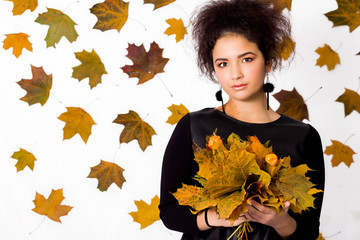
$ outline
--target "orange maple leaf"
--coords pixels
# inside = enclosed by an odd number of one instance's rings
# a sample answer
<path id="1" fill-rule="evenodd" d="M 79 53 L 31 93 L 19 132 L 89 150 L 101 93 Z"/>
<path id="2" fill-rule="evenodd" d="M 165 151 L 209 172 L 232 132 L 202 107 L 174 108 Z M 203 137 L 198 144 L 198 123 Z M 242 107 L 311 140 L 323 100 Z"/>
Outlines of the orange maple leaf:
<path id="1" fill-rule="evenodd" d="M 181 118 L 189 112 L 189 111 L 183 104 L 177 105 L 172 104 L 172 105 L 168 107 L 168 111 L 169 109 L 172 113 L 172 114 L 168 119 L 166 123 L 168 123 L 172 125 L 176 124 Z"/>
<path id="2" fill-rule="evenodd" d="M 47 200 L 42 194 L 36 193 L 35 200 L 33 200 L 35 206 L 36 207 L 31 210 L 41 215 L 45 215 L 46 216 L 52 220 L 57 222 L 61 222 L 59 217 L 67 215 L 68 213 L 73 207 L 64 205 L 60 205 L 63 200 L 65 199 L 63 196 L 63 190 L 61 189 L 57 189 L 59 190 L 54 190 L 53 189 Z"/>
<path id="3" fill-rule="evenodd" d="M 163 49 L 159 48 L 158 43 L 152 42 L 150 49 L 147 53 L 142 43 L 139 47 L 134 44 L 129 44 L 128 50 L 128 54 L 126 56 L 132 60 L 133 66 L 127 65 L 121 68 L 124 72 L 128 74 L 130 78 L 135 77 L 139 78 L 138 84 L 141 84 L 151 79 L 158 73 L 164 72 L 163 68 L 164 68 L 167 63 L 169 59 L 167 58 L 163 58 L 162 55 Z"/>
<path id="4" fill-rule="evenodd" d="M 159 215 L 160 213 L 158 207 L 160 203 L 160 199 L 157 195 L 151 200 L 151 204 L 149 205 L 145 202 L 142 200 L 138 201 L 134 201 L 138 209 L 138 211 L 129 213 L 133 218 L 134 222 L 136 222 L 140 223 L 141 227 L 139 228 L 141 229 L 145 228 L 152 224 L 156 221 L 160 220 L 160 216 Z"/>
<path id="5" fill-rule="evenodd" d="M 304 119 L 309 119 L 308 110 L 303 98 L 302 97 L 297 91 L 295 88 L 291 91 L 281 90 L 280 92 L 273 95 L 275 99 L 279 101 L 280 102 L 280 106 L 277 110 L 278 113 L 287 115 L 300 121 Z"/>
<path id="6" fill-rule="evenodd" d="M 332 141 L 332 145 L 331 146 L 327 146 L 324 152 L 325 154 L 329 155 L 333 155 L 332 160 L 331 158 L 332 166 L 334 167 L 338 166 L 341 162 L 343 162 L 349 167 L 354 161 L 352 155 L 355 154 L 356 154 L 350 147 L 340 142 L 335 140 L 330 140 Z"/>
<path id="7" fill-rule="evenodd" d="M 118 114 L 117 118 L 112 122 L 114 123 L 123 124 L 125 127 L 121 133 L 120 136 L 120 144 L 123 143 L 127 143 L 131 141 L 136 139 L 138 141 L 140 148 L 144 151 L 150 145 L 152 145 L 151 140 L 152 135 L 155 135 L 156 133 L 152 127 L 147 123 L 141 119 L 137 113 L 131 110 L 130 110 L 128 114 Z"/>
<path id="8" fill-rule="evenodd" d="M 12 158 L 17 159 L 18 161 L 15 166 L 16 166 L 18 172 L 22 170 L 27 166 L 32 170 L 34 169 L 34 163 L 36 159 L 34 155 L 30 152 L 27 151 L 27 150 L 20 148 L 20 151 L 14 153 L 11 157 Z"/>
<path id="9" fill-rule="evenodd" d="M 154 4 L 154 10 L 158 9 L 159 8 L 167 5 L 171 3 L 177 1 L 175 0 L 144 0 L 144 4 L 150 3 Z"/>
<path id="10" fill-rule="evenodd" d="M 98 20 L 93 28 L 98 29 L 102 31 L 110 30 L 111 29 L 115 29 L 119 32 L 128 19 L 128 7 L 129 3 L 121 0 L 105 0 L 104 2 L 96 4 L 90 9 L 91 13 L 95 15 L 98 19 Z"/>
<path id="11" fill-rule="evenodd" d="M 324 44 L 324 47 L 320 47 L 316 49 L 316 54 L 317 52 L 320 56 L 317 60 L 316 66 L 317 65 L 321 67 L 325 65 L 326 65 L 329 71 L 334 69 L 337 64 L 340 64 L 340 59 L 338 53 L 332 50 L 330 46 L 326 44 Z"/>
<path id="12" fill-rule="evenodd" d="M 345 88 L 345 92 L 335 100 L 338 102 L 340 102 L 344 104 L 345 112 L 345 116 L 346 116 L 352 113 L 354 110 L 360 113 L 360 95 L 356 92 L 352 90 Z"/>
<path id="13" fill-rule="evenodd" d="M 63 134 L 63 140 L 72 138 L 77 133 L 81 136 L 82 140 L 86 143 L 88 139 L 91 134 L 91 129 L 92 125 L 96 124 L 90 115 L 86 111 L 81 108 L 75 107 L 67 107 L 67 112 L 62 113 L 58 118 L 60 120 L 66 122 L 65 126 L 63 129 L 64 133 Z"/>
<path id="14" fill-rule="evenodd" d="M 97 178 L 98 180 L 98 186 L 97 186 L 100 191 L 107 191 L 107 190 L 112 183 L 114 183 L 121 189 L 124 182 L 126 181 L 123 175 L 123 173 L 124 169 L 117 165 L 118 164 L 108 162 L 101 160 L 100 164 L 97 165 L 91 168 L 90 175 L 89 173 L 88 178 Z"/>
<path id="15" fill-rule="evenodd" d="M 12 11 L 13 13 L 13 15 L 19 15 L 23 14 L 26 10 L 34 11 L 38 5 L 38 1 L 36 0 L 5 0 L 8 1 L 12 1 L 14 5 L 14 7 Z"/>
<path id="16" fill-rule="evenodd" d="M 187 34 L 187 30 L 181 18 L 179 19 L 172 18 L 165 21 L 171 26 L 169 27 L 168 27 L 164 33 L 170 36 L 170 35 L 175 34 L 176 38 L 176 42 L 178 42 L 183 39 L 184 39 L 185 34 Z"/>
<path id="17" fill-rule="evenodd" d="M 39 103 L 43 106 L 46 102 L 48 99 L 52 85 L 52 75 L 47 75 L 44 71 L 42 67 L 37 68 L 31 65 L 32 75 L 33 73 L 33 78 L 29 80 L 25 79 L 23 79 L 18 82 L 17 82 L 20 86 L 22 88 L 27 91 L 26 95 L 20 99 L 26 102 L 30 105 L 37 103 Z"/>
<path id="18" fill-rule="evenodd" d="M 17 33 L 15 34 L 5 34 L 6 38 L 3 42 L 4 42 L 3 48 L 6 50 L 10 48 L 11 46 L 13 49 L 13 53 L 17 58 L 21 55 L 22 51 L 24 48 L 28 50 L 28 51 L 32 51 L 32 45 L 27 38 L 30 36 L 24 33 Z"/>
<path id="19" fill-rule="evenodd" d="M 336 0 L 338 4 L 338 9 L 329 12 L 324 15 L 327 16 L 329 20 L 333 22 L 334 26 L 333 27 L 344 25 L 348 25 L 351 32 L 357 28 L 360 24 L 360 10 L 359 12 L 360 4 L 360 0 Z"/>

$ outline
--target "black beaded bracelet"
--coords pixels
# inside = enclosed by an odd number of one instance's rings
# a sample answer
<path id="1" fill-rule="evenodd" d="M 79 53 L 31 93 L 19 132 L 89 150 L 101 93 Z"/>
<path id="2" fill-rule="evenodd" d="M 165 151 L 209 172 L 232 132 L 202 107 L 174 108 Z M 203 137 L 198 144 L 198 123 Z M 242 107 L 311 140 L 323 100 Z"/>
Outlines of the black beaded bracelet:
<path id="1" fill-rule="evenodd" d="M 210 225 L 208 221 L 207 212 L 208 214 L 208 207 L 205 211 L 205 215 L 204 213 L 205 217 L 205 222 L 208 227 L 212 228 L 214 227 Z"/>

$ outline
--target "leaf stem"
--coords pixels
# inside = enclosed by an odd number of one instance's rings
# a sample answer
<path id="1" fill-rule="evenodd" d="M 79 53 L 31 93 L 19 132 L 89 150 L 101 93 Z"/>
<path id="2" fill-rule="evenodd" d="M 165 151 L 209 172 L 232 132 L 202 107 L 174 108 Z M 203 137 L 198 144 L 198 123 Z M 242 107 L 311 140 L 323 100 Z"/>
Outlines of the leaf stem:
<path id="1" fill-rule="evenodd" d="M 63 104 L 63 102 L 58 99 L 60 98 L 56 97 L 56 94 L 55 96 L 51 90 L 50 93 L 53 97 L 55 97 L 56 100 L 61 104 Z"/>
<path id="2" fill-rule="evenodd" d="M 172 4 L 176 6 L 178 8 L 184 13 L 185 13 L 186 17 L 189 19 L 189 23 L 188 26 L 185 27 L 188 28 L 191 24 L 191 19 L 187 12 L 181 7 L 179 6 L 181 5 L 179 5 L 174 2 Z"/>
<path id="3" fill-rule="evenodd" d="M 137 23 L 143 27 L 146 32 L 147 30 L 147 29 L 144 24 L 137 20 L 132 18 L 128 17 L 128 21 L 129 20 L 133 21 Z"/>
<path id="4" fill-rule="evenodd" d="M 92 101 L 87 105 L 86 106 L 84 109 L 86 109 L 92 104 L 98 100 L 100 99 L 98 98 L 97 98 Z"/>
<path id="5" fill-rule="evenodd" d="M 76 1 L 74 1 L 68 4 L 62 12 L 65 13 L 68 8 L 75 3 L 79 3 L 81 1 L 78 0 Z"/>
<path id="6" fill-rule="evenodd" d="M 39 225 L 32 231 L 28 234 L 31 235 L 33 233 L 42 225 L 46 218 L 46 214 L 43 219 Z"/>
<path id="7" fill-rule="evenodd" d="M 121 147 L 121 145 L 119 145 L 119 146 L 115 151 L 113 157 L 113 163 L 115 163 L 115 158 L 117 154 Z"/>
<path id="8" fill-rule="evenodd" d="M 157 73 L 156 75 L 160 80 L 163 85 L 166 89 L 168 93 L 169 93 L 172 98 L 173 96 L 172 94 L 164 82 L 158 75 Z"/>
<path id="9" fill-rule="evenodd" d="M 345 141 L 343 145 L 346 145 L 346 143 L 349 139 L 355 135 L 356 134 L 353 134 L 349 136 Z"/>
<path id="10" fill-rule="evenodd" d="M 315 95 L 322 89 L 322 85 L 319 89 L 308 98 L 305 100 L 303 101 L 306 102 L 309 100 Z"/>

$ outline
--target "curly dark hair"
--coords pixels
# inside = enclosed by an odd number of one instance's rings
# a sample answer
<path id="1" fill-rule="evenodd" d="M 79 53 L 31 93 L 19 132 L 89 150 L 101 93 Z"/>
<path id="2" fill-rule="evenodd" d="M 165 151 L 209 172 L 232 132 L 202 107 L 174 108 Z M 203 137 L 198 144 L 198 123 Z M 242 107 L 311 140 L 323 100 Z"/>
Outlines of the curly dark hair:
<path id="1" fill-rule="evenodd" d="M 192 32 L 195 45 L 195 49 L 197 52 L 197 63 L 201 72 L 215 82 L 213 62 L 212 55 L 212 51 L 217 40 L 226 33 L 232 33 L 242 35 L 250 41 L 256 43 L 259 49 L 262 53 L 266 62 L 272 60 L 272 70 L 276 69 L 282 63 L 281 53 L 283 49 L 282 43 L 287 39 L 291 39 L 291 25 L 289 19 L 277 10 L 270 1 L 264 0 L 213 0 L 194 11 L 192 19 L 193 27 Z"/>

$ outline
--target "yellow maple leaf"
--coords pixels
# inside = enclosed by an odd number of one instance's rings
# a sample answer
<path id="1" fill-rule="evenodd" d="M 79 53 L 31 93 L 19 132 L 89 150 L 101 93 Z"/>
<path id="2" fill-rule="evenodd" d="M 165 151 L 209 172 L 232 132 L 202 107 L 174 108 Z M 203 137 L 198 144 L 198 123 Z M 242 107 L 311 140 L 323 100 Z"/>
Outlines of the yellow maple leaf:
<path id="1" fill-rule="evenodd" d="M 325 237 L 324 239 L 321 233 L 319 233 L 319 235 L 317 239 L 315 240 L 325 240 Z"/>
<path id="2" fill-rule="evenodd" d="M 334 69 L 337 64 L 340 64 L 340 58 L 338 54 L 334 51 L 333 51 L 329 45 L 325 44 L 324 43 L 324 47 L 320 47 L 316 49 L 316 54 L 317 52 L 320 56 L 317 60 L 316 66 L 317 65 L 321 67 L 325 65 L 326 65 L 329 71 Z"/>
<path id="3" fill-rule="evenodd" d="M 114 163 L 108 162 L 101 160 L 100 164 L 97 165 L 93 167 L 91 167 L 91 171 L 89 175 L 88 174 L 88 178 L 97 178 L 98 180 L 98 186 L 97 186 L 100 191 L 107 191 L 107 190 L 112 183 L 114 183 L 121 189 L 124 182 L 126 181 L 123 175 L 123 173 L 124 169 Z"/>
<path id="4" fill-rule="evenodd" d="M 171 3 L 177 1 L 175 0 L 144 0 L 144 4 L 150 3 L 154 4 L 154 10 L 158 9 L 159 8 L 167 5 Z"/>
<path id="5" fill-rule="evenodd" d="M 121 0 L 105 0 L 104 2 L 96 4 L 90 9 L 91 13 L 95 15 L 98 19 L 98 20 L 93 28 L 98 29 L 102 31 L 110 30 L 111 29 L 115 29 L 119 32 L 128 19 L 128 8 L 129 2 L 125 2 Z"/>
<path id="6" fill-rule="evenodd" d="M 335 140 L 330 140 L 332 141 L 332 145 L 331 146 L 327 146 L 324 152 L 325 154 L 329 155 L 333 155 L 332 160 L 331 158 L 332 166 L 333 167 L 334 167 L 338 166 L 341 162 L 345 163 L 349 168 L 354 161 L 352 155 L 355 154 L 356 154 L 350 147 L 340 142 Z"/>
<path id="7" fill-rule="evenodd" d="M 172 18 L 165 21 L 171 26 L 169 27 L 168 27 L 164 33 L 170 36 L 170 35 L 175 34 L 176 38 L 176 42 L 178 42 L 183 39 L 184 39 L 185 34 L 187 34 L 187 30 L 185 27 L 183 22 L 181 18 L 179 19 Z"/>
<path id="8" fill-rule="evenodd" d="M 63 194 L 63 190 L 61 189 L 57 189 L 59 190 L 54 190 L 53 189 L 47 200 L 42 194 L 36 193 L 35 200 L 33 200 L 35 206 L 36 207 L 31 210 L 41 215 L 45 215 L 46 216 L 52 220 L 57 222 L 61 222 L 59 217 L 67 215 L 68 213 L 73 207 L 64 205 L 60 205 L 61 203 L 64 199 Z"/>
<path id="9" fill-rule="evenodd" d="M 345 115 L 346 116 L 352 113 L 354 110 L 360 113 L 360 95 L 356 92 L 352 90 L 345 88 L 345 92 L 335 100 L 338 102 L 344 103 Z"/>
<path id="10" fill-rule="evenodd" d="M 248 141 L 250 143 L 247 148 L 247 152 L 248 151 L 251 153 L 255 154 L 255 157 L 258 165 L 261 167 L 265 164 L 265 156 L 268 154 L 273 153 L 272 147 L 266 147 L 261 143 L 257 137 L 253 136 L 249 136 Z"/>
<path id="11" fill-rule="evenodd" d="M 36 159 L 34 155 L 30 152 L 27 151 L 27 150 L 20 148 L 20 151 L 14 153 L 11 157 L 12 158 L 17 159 L 18 161 L 15 166 L 16 166 L 18 172 L 22 170 L 27 166 L 32 170 L 34 169 L 34 162 Z"/>
<path id="12" fill-rule="evenodd" d="M 338 9 L 329 12 L 324 15 L 327 16 L 329 20 L 333 22 L 334 26 L 333 27 L 344 25 L 348 25 L 351 32 L 357 28 L 360 24 L 360 10 L 359 12 L 360 5 L 360 1 L 358 0 L 336 0 L 338 5 Z"/>
<path id="13" fill-rule="evenodd" d="M 281 55 L 282 59 L 287 60 L 291 55 L 294 52 L 296 44 L 291 38 L 285 38 L 283 41 L 283 42 L 280 47 L 282 50 Z"/>
<path id="14" fill-rule="evenodd" d="M 138 201 L 134 200 L 136 207 L 137 205 L 138 210 L 137 212 L 133 212 L 129 213 L 133 218 L 134 222 L 136 222 L 140 223 L 141 227 L 139 228 L 141 229 L 145 228 L 152 224 L 156 221 L 160 220 L 160 216 L 159 215 L 160 213 L 158 207 L 160 203 L 160 199 L 157 195 L 151 200 L 151 204 L 149 206 L 147 203 L 142 200 Z"/>
<path id="15" fill-rule="evenodd" d="M 173 113 L 172 114 L 168 119 L 166 122 L 172 125 L 177 124 L 181 118 L 189 112 L 189 110 L 182 104 L 178 105 L 174 105 L 174 104 L 170 106 L 169 105 L 168 110 L 169 110 Z"/>
<path id="16" fill-rule="evenodd" d="M 82 140 L 86 143 L 88 139 L 91 134 L 91 129 L 92 125 L 96 124 L 92 118 L 86 111 L 81 108 L 75 107 L 67 107 L 67 112 L 62 113 L 58 118 L 60 120 L 66 122 L 65 126 L 63 130 L 64 131 L 63 136 L 63 140 L 72 138 L 77 133 L 81 136 Z"/>
<path id="17" fill-rule="evenodd" d="M 19 15 L 23 14 L 26 10 L 34 11 L 38 5 L 38 1 L 36 0 L 5 0 L 8 1 L 12 1 L 14 5 L 14 7 L 12 11 L 13 13 L 13 15 Z"/>
<path id="18" fill-rule="evenodd" d="M 13 49 L 13 53 L 17 58 L 21 55 L 22 51 L 24 48 L 28 50 L 28 51 L 32 51 L 32 44 L 29 42 L 28 37 L 30 36 L 24 33 L 17 33 L 15 34 L 5 34 L 6 38 L 3 42 L 4 42 L 3 48 L 6 50 L 10 48 L 11 46 Z"/>

